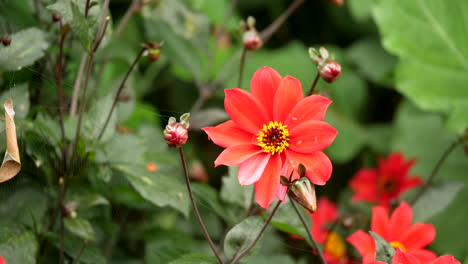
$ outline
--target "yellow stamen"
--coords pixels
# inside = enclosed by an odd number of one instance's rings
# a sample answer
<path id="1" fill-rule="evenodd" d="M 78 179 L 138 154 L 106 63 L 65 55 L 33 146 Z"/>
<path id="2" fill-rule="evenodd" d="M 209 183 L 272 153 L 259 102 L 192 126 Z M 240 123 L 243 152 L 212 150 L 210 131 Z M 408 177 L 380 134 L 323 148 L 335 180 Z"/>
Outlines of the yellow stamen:
<path id="1" fill-rule="evenodd" d="M 406 252 L 406 247 L 400 242 L 396 241 L 392 241 L 391 243 L 390 241 L 390 244 L 393 248 L 398 249 L 399 249 L 404 252 Z"/>
<path id="2" fill-rule="evenodd" d="M 340 235 L 335 232 L 331 231 L 328 235 L 325 242 L 324 248 L 324 252 L 331 256 L 335 259 L 340 259 L 346 256 L 346 247 L 345 243 L 343 239 Z"/>
<path id="3" fill-rule="evenodd" d="M 262 147 L 264 152 L 270 153 L 273 155 L 277 153 L 282 153 L 289 145 L 288 140 L 289 142 L 289 132 L 286 125 L 284 125 L 280 122 L 274 121 L 270 121 L 268 125 L 264 125 L 261 131 L 258 132 L 257 138 L 258 142 L 258 146 Z"/>

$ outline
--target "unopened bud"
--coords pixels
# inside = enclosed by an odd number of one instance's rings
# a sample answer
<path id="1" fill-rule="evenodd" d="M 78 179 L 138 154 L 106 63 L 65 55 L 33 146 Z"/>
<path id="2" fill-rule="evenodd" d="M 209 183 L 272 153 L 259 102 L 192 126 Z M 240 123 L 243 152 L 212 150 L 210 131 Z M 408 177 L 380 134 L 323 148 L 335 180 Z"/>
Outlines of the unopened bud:
<path id="1" fill-rule="evenodd" d="M 294 181 L 293 181 L 289 187 L 288 191 L 291 198 L 292 198 L 311 213 L 314 213 L 317 209 L 317 204 L 315 190 L 314 186 L 307 177 L 303 177 L 299 179 Z"/>
<path id="2" fill-rule="evenodd" d="M 150 42 L 151 43 L 146 43 L 142 45 L 147 49 L 144 54 L 151 62 L 157 61 L 159 58 L 161 53 L 162 43 Z"/>
<path id="3" fill-rule="evenodd" d="M 180 123 L 177 123 L 175 118 L 171 117 L 164 131 L 164 137 L 167 143 L 170 147 L 174 147 L 178 148 L 185 144 L 187 142 L 188 138 L 188 132 L 189 124 L 188 119 L 190 115 L 191 114 L 185 113 L 187 114 L 182 115 L 180 119 Z"/>
<path id="4" fill-rule="evenodd" d="M 62 16 L 58 13 L 54 13 L 56 12 L 52 13 L 52 20 L 53 22 L 57 22 L 60 21 L 61 17 Z"/>
<path id="5" fill-rule="evenodd" d="M 338 79 L 341 73 L 341 66 L 336 61 L 330 60 L 328 61 L 327 61 L 319 67 L 320 75 L 322 79 L 329 83 L 331 83 Z"/>
<path id="6" fill-rule="evenodd" d="M 246 49 L 251 51 L 256 50 L 262 47 L 263 43 L 263 42 L 258 33 L 255 29 L 251 29 L 243 33 L 243 44 Z"/>
<path id="7" fill-rule="evenodd" d="M 12 40 L 11 36 L 7 35 L 6 35 L 2 37 L 1 41 L 3 45 L 4 46 L 6 47 L 10 45 Z"/>

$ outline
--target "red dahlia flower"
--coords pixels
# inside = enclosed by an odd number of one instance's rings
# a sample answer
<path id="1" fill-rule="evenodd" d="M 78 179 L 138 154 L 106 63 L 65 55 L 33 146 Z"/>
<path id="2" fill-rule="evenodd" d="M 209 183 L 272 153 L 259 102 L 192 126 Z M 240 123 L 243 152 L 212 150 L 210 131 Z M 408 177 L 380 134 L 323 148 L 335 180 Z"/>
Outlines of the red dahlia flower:
<path id="1" fill-rule="evenodd" d="M 354 177 L 350 182 L 350 186 L 356 194 L 352 197 L 353 201 L 366 201 L 378 204 L 388 208 L 389 204 L 389 201 L 398 197 L 403 193 L 408 190 L 422 184 L 422 179 L 418 177 L 413 177 L 409 178 L 409 171 L 416 161 L 413 159 L 405 161 L 403 154 L 396 152 L 389 155 L 387 159 L 379 158 L 378 161 L 378 168 L 369 169 L 365 168 L 358 171 Z"/>
<path id="2" fill-rule="evenodd" d="M 432 252 L 423 248 L 432 242 L 435 237 L 435 229 L 431 224 L 417 223 L 411 226 L 412 216 L 412 209 L 403 201 L 400 206 L 394 210 L 389 220 L 385 207 L 377 206 L 373 208 L 372 212 L 371 231 L 379 235 L 391 244 L 395 249 L 399 249 L 404 252 L 411 254 L 424 264 L 428 263 L 436 258 L 436 255 Z M 371 263 L 375 260 L 376 246 L 374 240 L 369 234 L 359 229 L 347 239 L 359 252 L 363 257 L 363 263 Z"/>
<path id="3" fill-rule="evenodd" d="M 324 185 L 331 176 L 332 166 L 329 158 L 321 151 L 331 144 L 336 136 L 337 132 L 333 127 L 323 121 L 327 109 L 331 101 L 325 97 L 314 95 L 303 98 L 301 83 L 295 78 L 288 76 L 282 78 L 273 68 L 263 67 L 256 72 L 251 81 L 251 93 L 237 88 L 225 90 L 225 109 L 231 120 L 214 127 L 208 127 L 202 128 L 214 143 L 226 149 L 221 153 L 215 161 L 215 166 L 223 165 L 230 166 L 240 165 L 238 171 L 238 178 L 241 185 L 255 184 L 255 197 L 258 204 L 265 208 L 277 197 L 283 200 L 286 193 L 287 187 L 280 184 L 280 175 L 288 175 L 294 170 L 293 180 L 298 178 L 297 167 L 301 162 L 307 170 L 305 175 L 315 184 Z"/>
<path id="4" fill-rule="evenodd" d="M 398 249 L 394 256 L 392 262 L 392 264 L 424 264 L 424 262 L 422 262 L 416 257 L 408 253 L 406 253 Z M 452 255 L 444 255 L 428 263 L 429 264 L 460 264 L 460 262 L 455 259 Z M 387 263 L 379 261 L 375 261 L 370 264 L 385 264 Z"/>

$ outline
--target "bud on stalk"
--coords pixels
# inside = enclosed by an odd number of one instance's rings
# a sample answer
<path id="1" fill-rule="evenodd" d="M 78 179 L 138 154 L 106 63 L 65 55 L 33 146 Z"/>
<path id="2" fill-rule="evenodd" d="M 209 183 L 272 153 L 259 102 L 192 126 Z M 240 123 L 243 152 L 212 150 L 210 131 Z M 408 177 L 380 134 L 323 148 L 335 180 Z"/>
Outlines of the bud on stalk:
<path id="1" fill-rule="evenodd" d="M 324 64 L 319 66 L 320 75 L 322 79 L 329 83 L 333 82 L 338 79 L 341 73 L 341 66 L 336 61 L 330 60 L 324 63 Z"/>
<path id="2" fill-rule="evenodd" d="M 311 213 L 314 213 L 317 209 L 317 204 L 315 190 L 314 186 L 307 177 L 303 177 L 299 179 L 294 181 L 293 181 L 289 187 L 288 191 L 291 198 L 292 198 Z"/>
<path id="3" fill-rule="evenodd" d="M 170 147 L 174 147 L 179 148 L 187 142 L 188 138 L 188 132 L 189 124 L 188 119 L 190 115 L 189 113 L 185 113 L 187 114 L 183 114 L 180 118 L 180 123 L 177 123 L 175 118 L 173 117 L 170 118 L 168 124 L 165 129 L 164 132 L 164 137 L 167 143 Z"/>

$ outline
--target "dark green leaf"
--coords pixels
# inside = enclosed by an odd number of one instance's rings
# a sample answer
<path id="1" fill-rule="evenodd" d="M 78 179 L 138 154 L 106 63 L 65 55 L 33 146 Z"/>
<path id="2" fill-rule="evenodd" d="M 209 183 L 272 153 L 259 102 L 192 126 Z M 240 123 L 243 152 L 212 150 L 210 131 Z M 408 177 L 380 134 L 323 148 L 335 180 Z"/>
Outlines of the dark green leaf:
<path id="1" fill-rule="evenodd" d="M 207 206 L 215 212 L 219 216 L 223 218 L 230 224 L 234 224 L 236 220 L 235 216 L 233 216 L 231 211 L 226 206 L 222 204 L 219 198 L 216 190 L 208 185 L 204 184 L 196 183 L 192 183 L 192 189 L 198 203 L 203 204 L 203 206 Z"/>
<path id="2" fill-rule="evenodd" d="M 225 253 L 228 258 L 232 258 L 238 251 L 243 250 L 249 246 L 255 239 L 259 233 L 264 223 L 263 219 L 259 216 L 252 216 L 247 218 L 232 228 L 227 234 L 224 241 L 224 247 Z M 253 249 L 249 251 L 248 255 L 254 254 L 259 248 L 260 240 Z"/>
<path id="3" fill-rule="evenodd" d="M 6 91 L 3 92 L 0 97 L 0 103 L 3 105 L 4 102 L 10 98 L 13 100 L 14 107 L 15 113 L 15 118 L 25 118 L 27 115 L 29 111 L 30 106 L 28 86 L 26 83 L 22 83 L 24 84 L 18 84 L 10 89 Z"/>
<path id="4" fill-rule="evenodd" d="M 68 230 L 72 233 L 81 238 L 88 241 L 92 241 L 95 240 L 95 234 L 93 229 L 89 221 L 88 220 L 77 217 L 75 218 L 65 218 L 64 221 L 65 226 L 67 230 Z"/>
<path id="5" fill-rule="evenodd" d="M 376 253 L 375 260 L 378 261 L 382 261 L 386 263 L 391 263 L 393 258 L 393 256 L 395 253 L 395 249 L 385 240 L 379 235 L 373 232 L 369 231 L 375 242 L 376 246 Z"/>
<path id="6" fill-rule="evenodd" d="M 282 204 L 275 215 L 271 222 L 271 225 L 284 232 L 300 236 L 308 240 L 308 231 L 304 227 L 291 204 L 291 200 L 287 202 Z M 309 215 L 305 213 L 301 206 L 297 205 L 299 210 L 310 228 L 311 224 Z"/>
<path id="7" fill-rule="evenodd" d="M 18 226 L 8 225 L 2 224 L 0 227 L 0 254 L 4 259 L 6 263 L 36 264 L 36 256 L 38 249 L 38 244 L 34 235 L 32 232 Z"/>
<path id="8" fill-rule="evenodd" d="M 11 35 L 12 40 L 10 45 L 6 47 L 0 44 L 0 71 L 15 71 L 19 70 L 23 67 L 30 66 L 44 55 L 44 51 L 48 46 L 48 42 L 46 41 L 44 32 L 36 28 L 29 28 Z"/>
<path id="9" fill-rule="evenodd" d="M 214 264 L 218 263 L 216 259 L 216 258 L 209 256 L 201 254 L 195 253 L 191 253 L 193 254 L 185 255 L 169 263 L 172 264 Z"/>

